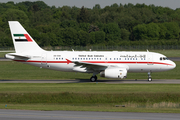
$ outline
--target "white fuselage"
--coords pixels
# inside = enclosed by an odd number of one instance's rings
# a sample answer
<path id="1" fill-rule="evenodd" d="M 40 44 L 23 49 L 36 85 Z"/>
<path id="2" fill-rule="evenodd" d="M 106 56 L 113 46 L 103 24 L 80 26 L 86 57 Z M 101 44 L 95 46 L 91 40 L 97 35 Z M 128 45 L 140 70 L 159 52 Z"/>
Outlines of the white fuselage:
<path id="1" fill-rule="evenodd" d="M 36 66 L 55 70 L 71 72 L 82 72 L 93 73 L 93 70 L 89 70 L 85 69 L 82 67 L 78 67 L 73 63 L 76 61 L 101 65 L 106 65 L 107 67 L 100 67 L 98 71 L 102 71 L 107 68 L 109 66 L 114 66 L 126 68 L 129 72 L 157 72 L 170 70 L 176 67 L 176 65 L 173 61 L 169 60 L 163 55 L 158 53 L 150 52 L 119 52 L 115 51 L 107 52 L 87 51 L 42 51 L 44 52 L 35 53 L 37 52 L 23 53 L 24 54 L 30 56 L 30 59 L 26 60 L 17 59 L 16 57 L 10 59 L 12 59 L 16 61 L 22 62 Z"/>

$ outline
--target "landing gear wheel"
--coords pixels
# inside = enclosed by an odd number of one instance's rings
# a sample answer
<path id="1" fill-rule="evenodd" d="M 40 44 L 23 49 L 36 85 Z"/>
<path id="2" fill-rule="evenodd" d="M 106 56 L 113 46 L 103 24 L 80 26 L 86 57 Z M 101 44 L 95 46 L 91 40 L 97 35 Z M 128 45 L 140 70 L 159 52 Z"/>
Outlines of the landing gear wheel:
<path id="1" fill-rule="evenodd" d="M 150 78 L 149 76 L 148 81 L 151 82 L 152 80 L 151 76 Z"/>
<path id="2" fill-rule="evenodd" d="M 151 76 L 151 72 L 148 72 L 148 81 L 151 82 L 152 80 Z"/>
<path id="3" fill-rule="evenodd" d="M 92 76 L 90 79 L 91 82 L 95 82 L 97 80 L 97 76 Z"/>

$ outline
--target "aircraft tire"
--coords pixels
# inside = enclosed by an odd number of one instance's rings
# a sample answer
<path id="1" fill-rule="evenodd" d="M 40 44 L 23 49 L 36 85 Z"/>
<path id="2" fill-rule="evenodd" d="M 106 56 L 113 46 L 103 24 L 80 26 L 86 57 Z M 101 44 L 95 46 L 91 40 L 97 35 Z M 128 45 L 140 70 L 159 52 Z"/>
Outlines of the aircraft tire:
<path id="1" fill-rule="evenodd" d="M 151 76 L 150 78 L 149 76 L 148 81 L 151 82 L 152 80 Z"/>
<path id="2" fill-rule="evenodd" d="M 96 82 L 97 78 L 97 76 L 92 76 L 90 79 L 91 82 Z"/>

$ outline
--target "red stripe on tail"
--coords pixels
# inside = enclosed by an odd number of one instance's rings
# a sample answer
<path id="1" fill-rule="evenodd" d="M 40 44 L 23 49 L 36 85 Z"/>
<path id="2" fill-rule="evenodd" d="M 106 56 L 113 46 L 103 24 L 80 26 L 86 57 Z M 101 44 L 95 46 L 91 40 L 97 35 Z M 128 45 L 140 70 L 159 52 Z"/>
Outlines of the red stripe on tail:
<path id="1" fill-rule="evenodd" d="M 33 40 L 27 35 L 29 34 L 24 34 L 24 35 L 28 41 L 29 42 L 33 42 Z"/>

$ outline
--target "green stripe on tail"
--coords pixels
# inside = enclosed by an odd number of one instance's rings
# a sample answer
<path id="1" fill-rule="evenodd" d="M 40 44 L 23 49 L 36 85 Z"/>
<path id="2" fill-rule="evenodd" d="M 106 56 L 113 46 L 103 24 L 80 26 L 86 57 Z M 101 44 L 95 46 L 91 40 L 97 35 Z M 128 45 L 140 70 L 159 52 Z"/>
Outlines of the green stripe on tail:
<path id="1" fill-rule="evenodd" d="M 14 34 L 13 33 L 14 37 L 24 36 L 24 34 Z"/>

